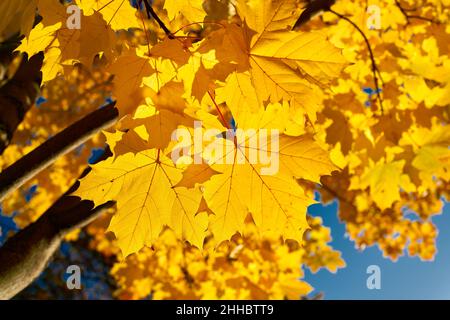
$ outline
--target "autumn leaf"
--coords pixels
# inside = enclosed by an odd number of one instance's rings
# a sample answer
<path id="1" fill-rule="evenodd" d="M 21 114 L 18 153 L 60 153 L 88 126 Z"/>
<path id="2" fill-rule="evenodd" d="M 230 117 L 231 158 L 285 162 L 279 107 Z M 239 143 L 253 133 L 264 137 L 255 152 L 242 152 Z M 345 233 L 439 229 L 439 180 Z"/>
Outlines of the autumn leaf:
<path id="1" fill-rule="evenodd" d="M 116 30 L 141 27 L 141 23 L 136 14 L 136 9 L 132 7 L 128 0 L 76 0 L 76 2 L 86 15 L 91 15 L 97 12 L 101 14 L 107 25 L 110 25 L 113 30 Z"/>
<path id="2" fill-rule="evenodd" d="M 217 59 L 228 62 L 233 66 L 236 73 L 232 73 L 225 82 L 225 86 L 228 99 L 232 99 L 230 93 L 233 92 L 234 99 L 248 100 L 250 108 L 254 110 L 263 106 L 265 101 L 278 102 L 282 100 L 289 101 L 291 105 L 291 115 L 299 124 L 303 125 L 305 115 L 314 121 L 318 110 L 321 97 L 320 88 L 325 87 L 330 80 L 337 77 L 346 63 L 339 50 L 331 45 L 323 34 L 314 32 L 302 33 L 287 30 L 288 25 L 274 20 L 277 16 L 269 15 L 265 17 L 269 21 L 255 22 L 255 24 L 270 25 L 270 28 L 259 27 L 262 31 L 253 30 L 246 24 L 240 27 L 236 25 L 228 25 L 212 34 L 199 50 L 203 52 L 209 50 L 209 46 L 213 47 L 222 46 L 216 53 Z M 246 22 L 247 17 L 244 12 L 241 17 Z M 275 22 L 273 26 L 269 23 Z"/>
<path id="3" fill-rule="evenodd" d="M 203 22 L 206 13 L 203 8 L 203 0 L 196 0 L 192 1 L 184 0 L 180 1 L 170 0 L 166 0 L 164 3 L 164 9 L 166 9 L 169 19 L 173 20 L 180 12 L 183 16 L 191 22 Z"/>
<path id="4" fill-rule="evenodd" d="M 182 170 L 175 167 L 171 161 L 156 149 L 148 149 L 144 141 L 135 134 L 128 133 L 122 137 L 121 146 L 128 148 L 128 153 L 109 159 L 94 167 L 92 174 L 82 180 L 82 186 L 77 190 L 76 194 L 84 198 L 91 199 L 97 204 L 109 198 L 116 198 L 119 214 L 114 217 L 109 228 L 117 237 L 124 256 L 138 251 L 145 245 L 151 246 L 166 225 L 172 227 L 178 234 L 198 247 L 202 247 L 206 229 L 207 217 L 204 213 L 196 215 L 200 204 L 201 194 L 198 189 L 189 189 L 182 187 L 173 187 L 182 179 Z"/>
<path id="5" fill-rule="evenodd" d="M 320 176 L 328 174 L 335 168 L 324 151 L 314 141 L 312 137 L 290 137 L 283 135 L 279 138 L 279 146 L 272 141 L 273 133 L 269 133 L 265 144 L 254 147 L 250 141 L 262 133 L 264 129 L 270 129 L 284 131 L 284 123 L 279 122 L 278 112 L 281 108 L 275 106 L 260 114 L 246 115 L 249 119 L 241 129 L 259 128 L 242 139 L 238 138 L 232 151 L 223 155 L 210 160 L 209 164 L 216 168 L 215 163 L 230 163 L 226 166 L 220 165 L 216 167 L 222 174 L 213 176 L 210 181 L 205 183 L 205 199 L 210 209 L 215 212 L 210 227 L 218 242 L 228 239 L 237 232 L 242 232 L 245 219 L 248 211 L 262 232 L 270 231 L 281 235 L 285 238 L 302 241 L 303 232 L 309 227 L 306 221 L 306 208 L 315 201 L 306 196 L 304 191 L 297 183 L 294 178 L 300 178 L 318 182 Z M 268 163 L 272 165 L 279 165 L 279 168 L 268 168 L 260 163 L 255 163 L 251 160 L 251 156 L 254 151 L 275 156 L 273 160 L 278 164 Z M 223 140 L 224 145 L 232 143 L 228 140 Z M 230 159 L 232 163 L 224 161 Z"/>

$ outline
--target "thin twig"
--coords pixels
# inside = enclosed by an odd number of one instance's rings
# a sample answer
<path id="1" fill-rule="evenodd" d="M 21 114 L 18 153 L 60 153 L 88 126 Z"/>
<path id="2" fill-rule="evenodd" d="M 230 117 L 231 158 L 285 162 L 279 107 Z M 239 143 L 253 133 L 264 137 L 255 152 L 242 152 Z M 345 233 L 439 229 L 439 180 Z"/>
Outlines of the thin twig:
<path id="1" fill-rule="evenodd" d="M 164 23 L 159 17 L 154 10 L 148 1 L 149 0 L 139 0 L 140 4 L 141 3 L 143 2 L 145 7 L 148 18 L 154 18 L 161 28 L 169 38 L 170 39 L 174 39 L 175 37 Z"/>
<path id="2" fill-rule="evenodd" d="M 408 12 L 416 11 L 416 9 L 407 9 L 401 6 L 400 2 L 399 0 L 395 0 L 395 3 L 403 15 L 406 19 L 408 24 L 410 23 L 410 19 L 414 19 L 426 21 L 432 23 L 440 24 L 439 23 L 439 21 L 436 21 L 432 19 L 416 15 L 409 15 Z"/>
<path id="3" fill-rule="evenodd" d="M 220 118 L 223 125 L 224 126 L 229 130 L 231 130 L 231 129 L 225 118 L 216 102 L 212 94 L 208 91 L 207 92 L 213 103 L 217 112 L 218 112 Z"/>
<path id="4" fill-rule="evenodd" d="M 375 87 L 378 101 L 379 101 L 381 113 L 382 114 L 384 113 L 381 95 L 381 89 L 379 85 L 379 80 L 378 76 L 380 76 L 380 80 L 383 84 L 383 81 L 381 77 L 380 72 L 376 64 L 376 63 L 372 48 L 368 39 L 364 32 L 350 19 L 347 17 L 331 9 L 327 10 L 332 13 L 338 17 L 348 22 L 349 23 L 360 33 L 364 40 L 368 49 L 372 65 L 372 70 L 374 82 Z"/>

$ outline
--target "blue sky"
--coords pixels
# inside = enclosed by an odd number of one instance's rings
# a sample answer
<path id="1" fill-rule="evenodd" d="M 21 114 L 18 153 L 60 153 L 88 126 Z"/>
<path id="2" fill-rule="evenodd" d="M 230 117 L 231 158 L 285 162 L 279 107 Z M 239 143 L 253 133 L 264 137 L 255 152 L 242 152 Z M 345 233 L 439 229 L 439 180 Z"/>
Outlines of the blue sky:
<path id="1" fill-rule="evenodd" d="M 396 262 L 383 258 L 382 253 L 377 247 L 371 247 L 361 252 L 355 249 L 354 243 L 345 237 L 345 225 L 339 222 L 337 216 L 337 202 L 325 207 L 319 204 L 310 207 L 311 214 L 315 216 L 321 216 L 325 226 L 330 227 L 333 239 L 332 246 L 341 252 L 347 264 L 346 268 L 338 270 L 335 275 L 324 269 L 313 275 L 309 270 L 305 270 L 305 279 L 317 290 L 314 292 L 323 292 L 326 299 L 450 299 L 450 203 L 446 204 L 442 214 L 434 217 L 432 221 L 437 225 L 439 232 L 437 243 L 438 252 L 433 262 L 423 262 L 419 258 L 406 256 L 402 257 Z M 366 286 L 367 277 L 366 270 L 369 265 L 378 265 L 381 270 L 381 290 L 369 290 Z"/>

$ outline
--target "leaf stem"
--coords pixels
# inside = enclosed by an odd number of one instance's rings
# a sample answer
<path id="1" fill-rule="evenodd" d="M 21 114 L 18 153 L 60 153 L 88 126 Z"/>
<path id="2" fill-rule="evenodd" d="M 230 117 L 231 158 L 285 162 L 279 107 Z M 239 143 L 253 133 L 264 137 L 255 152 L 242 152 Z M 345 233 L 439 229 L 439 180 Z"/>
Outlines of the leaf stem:
<path id="1" fill-rule="evenodd" d="M 229 130 L 231 129 L 225 118 L 217 104 L 214 98 L 210 92 L 208 90 L 208 94 L 213 102 L 221 120 L 222 124 Z"/>

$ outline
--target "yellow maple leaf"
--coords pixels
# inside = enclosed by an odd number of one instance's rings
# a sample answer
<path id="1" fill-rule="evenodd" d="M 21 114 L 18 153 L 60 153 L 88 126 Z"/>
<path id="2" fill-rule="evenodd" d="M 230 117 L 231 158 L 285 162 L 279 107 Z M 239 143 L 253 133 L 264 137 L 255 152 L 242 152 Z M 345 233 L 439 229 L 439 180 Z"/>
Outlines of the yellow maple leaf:
<path id="1" fill-rule="evenodd" d="M 43 81 L 48 82 L 64 71 L 63 65 L 70 66 L 77 62 L 80 62 L 87 66 L 91 66 L 96 55 L 100 53 L 107 54 L 111 53 L 114 42 L 114 32 L 108 27 L 101 17 L 99 13 L 95 13 L 89 16 L 82 15 L 80 19 L 81 29 L 71 29 L 65 27 L 67 17 L 66 12 L 66 7 L 59 3 L 56 4 L 52 1 L 39 1 L 39 11 L 47 18 L 33 28 L 28 37 L 23 40 L 18 50 L 33 55 L 41 51 L 45 53 L 44 65 L 42 69 L 43 73 Z"/>
<path id="2" fill-rule="evenodd" d="M 408 135 L 407 133 L 400 143 L 403 144 L 410 144 L 414 147 L 415 154 L 412 165 L 421 172 L 419 174 L 423 180 L 430 180 L 434 178 L 441 178 L 447 181 L 450 179 L 450 151 L 449 147 L 450 143 L 450 131 L 447 125 L 438 124 L 433 125 L 429 130 L 428 128 L 414 127 Z"/>
<path id="3" fill-rule="evenodd" d="M 211 158 L 207 153 L 204 157 L 210 160 L 209 164 L 222 174 L 214 175 L 204 186 L 204 196 L 209 208 L 215 213 L 211 218 L 210 228 L 218 242 L 229 239 L 234 233 L 243 231 L 244 222 L 249 212 L 261 232 L 271 232 L 282 236 L 287 239 L 294 239 L 301 242 L 304 231 L 308 228 L 306 217 L 306 208 L 315 201 L 308 197 L 294 178 L 301 178 L 317 182 L 321 175 L 330 174 L 335 168 L 329 159 L 326 152 L 317 145 L 311 136 L 291 137 L 283 135 L 279 138 L 279 146 L 268 138 L 266 142 L 257 146 L 253 146 L 250 141 L 265 129 L 272 129 L 284 132 L 285 124 L 281 122 L 277 112 L 278 108 L 272 107 L 259 114 L 247 115 L 249 119 L 241 129 L 259 128 L 244 139 L 234 143 L 226 139 L 221 140 L 226 149 L 227 144 L 232 146 L 231 152 Z M 264 172 L 264 164 L 251 161 L 251 152 L 256 151 L 275 156 L 272 160 L 278 163 L 279 168 L 274 169 L 271 162 L 270 173 Z M 225 161 L 229 164 L 216 165 Z"/>
<path id="4" fill-rule="evenodd" d="M 138 251 L 145 245 L 151 246 L 159 236 L 164 226 L 169 226 L 181 237 L 182 237 L 201 249 L 206 232 L 208 219 L 206 213 L 197 213 L 201 198 L 201 192 L 197 189 L 190 189 L 175 186 L 182 178 L 183 170 L 175 167 L 170 159 L 163 155 L 161 151 L 156 149 L 150 149 L 138 135 L 129 132 L 121 137 L 121 148 L 128 147 L 128 152 L 108 159 L 94 166 L 93 173 L 81 180 L 81 185 L 75 194 L 86 199 L 90 199 L 97 204 L 101 204 L 107 199 L 116 199 L 118 212 L 113 218 L 109 228 L 116 236 L 124 256 Z M 118 132 L 113 139 L 117 141 L 122 134 Z"/>
<path id="5" fill-rule="evenodd" d="M 41 23 L 40 23 L 34 27 L 30 33 L 29 36 L 22 40 L 21 44 L 17 50 L 22 52 L 26 52 L 30 56 L 34 55 L 41 51 L 45 51 L 55 40 L 56 35 L 56 31 L 60 29 L 63 23 L 59 23 L 49 26 L 45 26 Z"/>
<path id="6" fill-rule="evenodd" d="M 169 19 L 173 20 L 177 15 L 181 13 L 188 21 L 193 22 L 203 22 L 206 15 L 205 9 L 204 11 L 203 6 L 203 0 L 164 0 L 164 8 L 167 12 Z"/>
<path id="7" fill-rule="evenodd" d="M 400 200 L 400 187 L 407 191 L 407 192 L 414 191 L 415 188 L 407 175 L 403 173 L 403 169 L 405 162 L 404 160 L 387 162 L 382 159 L 374 165 L 361 177 L 360 188 L 365 188 L 370 186 L 370 194 L 377 205 L 383 210 L 390 207 L 396 201 Z"/>
<path id="8" fill-rule="evenodd" d="M 272 24 L 262 18 L 262 22 L 255 23 L 261 31 L 253 30 L 246 24 L 239 26 L 234 24 L 226 25 L 221 29 L 212 33 L 208 39 L 201 45 L 199 51 L 204 52 L 215 50 L 216 59 L 223 63 L 229 63 L 239 75 L 230 75 L 227 79 L 225 85 L 227 91 L 234 90 L 235 99 L 247 100 L 251 103 L 249 107 L 254 109 L 258 104 L 262 106 L 266 101 L 277 102 L 284 100 L 290 102 L 292 110 L 291 115 L 299 125 L 304 125 L 304 115 L 308 116 L 310 120 L 315 121 L 322 95 L 321 91 L 329 81 L 336 78 L 347 63 L 338 49 L 329 43 L 325 35 L 319 32 L 296 32 L 287 30 L 285 22 Z M 236 90 L 238 85 L 242 82 L 244 88 L 248 89 L 250 81 L 253 91 Z M 246 21 L 249 11 L 243 11 L 242 19 Z M 274 19 L 278 16 L 268 15 L 266 19 Z M 273 26 L 265 29 L 266 25 Z M 264 10 L 259 6 L 257 10 Z M 220 50 L 216 48 L 220 45 Z"/>
<path id="9" fill-rule="evenodd" d="M 136 49 L 130 49 L 125 52 L 107 68 L 109 72 L 114 75 L 114 95 L 118 102 L 118 105 L 122 114 L 132 113 L 139 104 L 143 98 L 142 93 L 140 89 L 145 78 L 153 74 L 155 70 L 152 66 L 149 58 L 145 54 L 145 49 L 138 48 Z"/>
<path id="10" fill-rule="evenodd" d="M 85 15 L 91 15 L 98 11 L 101 14 L 108 25 L 110 25 L 113 30 L 127 29 L 132 28 L 138 28 L 142 27 L 142 22 L 136 17 L 136 9 L 131 6 L 129 0 L 76 0 L 76 4 L 82 9 Z"/>
<path id="11" fill-rule="evenodd" d="M 239 0 L 237 3 L 237 9 L 239 14 L 243 19 L 248 27 L 259 34 L 272 31 L 287 30 L 291 29 L 296 20 L 299 17 L 301 9 L 297 0 L 279 0 L 269 1 L 247 0 Z M 252 41 L 257 41 L 258 35 Z"/>

